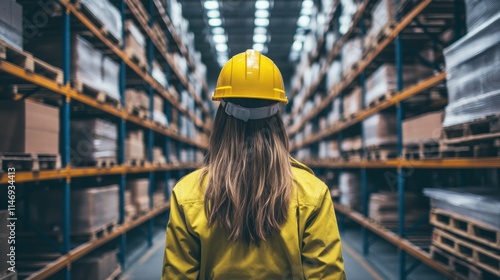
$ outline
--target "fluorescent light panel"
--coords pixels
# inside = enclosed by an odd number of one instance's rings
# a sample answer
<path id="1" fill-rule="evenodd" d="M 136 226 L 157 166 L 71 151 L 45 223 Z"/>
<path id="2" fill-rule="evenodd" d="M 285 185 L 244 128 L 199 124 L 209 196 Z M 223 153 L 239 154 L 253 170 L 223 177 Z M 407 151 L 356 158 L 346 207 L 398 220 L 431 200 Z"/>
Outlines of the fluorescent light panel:
<path id="1" fill-rule="evenodd" d="M 217 10 L 208 10 L 207 12 L 207 16 L 210 18 L 220 18 L 220 12 Z"/>
<path id="2" fill-rule="evenodd" d="M 303 15 L 301 16 L 300 16 L 297 22 L 298 26 L 306 28 L 310 23 L 311 20 L 309 16 Z"/>
<path id="3" fill-rule="evenodd" d="M 255 25 L 258 26 L 267 27 L 269 24 L 269 19 L 263 18 L 256 18 L 254 21 Z"/>
<path id="4" fill-rule="evenodd" d="M 267 10 L 256 10 L 255 15 L 256 18 L 268 18 L 269 16 L 269 11 Z"/>
<path id="5" fill-rule="evenodd" d="M 254 34 L 267 34 L 267 28 L 263 27 L 255 27 L 254 32 Z"/>
<path id="6" fill-rule="evenodd" d="M 209 25 L 214 27 L 221 26 L 222 24 L 222 20 L 219 18 L 211 18 L 211 20 L 210 18 L 208 22 L 209 24 Z"/>
<path id="7" fill-rule="evenodd" d="M 213 35 L 212 38 L 213 40 L 216 44 L 225 43 L 227 42 L 227 39 L 225 35 Z"/>
<path id="8" fill-rule="evenodd" d="M 218 9 L 219 7 L 219 5 L 217 1 L 213 0 L 209 0 L 204 2 L 204 8 L 208 10 Z"/>
<path id="9" fill-rule="evenodd" d="M 227 51 L 228 49 L 227 44 L 221 43 L 217 44 L 216 43 L 216 48 L 217 52 L 222 53 Z"/>
<path id="10" fill-rule="evenodd" d="M 270 6 L 269 1 L 265 0 L 258 0 L 257 2 L 256 0 L 255 7 L 257 9 L 269 9 Z"/>
<path id="11" fill-rule="evenodd" d="M 265 43 L 267 40 L 267 36 L 262 34 L 255 34 L 253 37 L 254 44 L 255 43 Z"/>

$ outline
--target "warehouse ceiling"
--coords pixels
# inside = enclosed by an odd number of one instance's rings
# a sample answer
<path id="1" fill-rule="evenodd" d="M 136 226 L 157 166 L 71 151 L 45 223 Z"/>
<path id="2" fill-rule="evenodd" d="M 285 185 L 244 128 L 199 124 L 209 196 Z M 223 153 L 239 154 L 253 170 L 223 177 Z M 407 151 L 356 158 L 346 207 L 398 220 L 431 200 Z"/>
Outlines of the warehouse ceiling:
<path id="1" fill-rule="evenodd" d="M 289 82 L 294 70 L 294 65 L 289 59 L 290 49 L 293 43 L 293 38 L 297 28 L 297 22 L 301 7 L 302 0 L 271 0 L 269 11 L 269 25 L 267 29 L 268 38 L 266 55 L 273 59 L 280 69 L 283 74 L 286 88 L 289 89 Z M 229 58 L 236 54 L 252 48 L 255 23 L 255 1 L 249 0 L 218 0 L 219 8 L 223 27 L 227 36 L 227 42 Z M 183 7 L 183 16 L 190 21 L 190 30 L 195 34 L 196 42 L 196 49 L 202 53 L 203 61 L 208 67 L 207 82 L 212 89 L 214 85 L 221 66 L 217 63 L 217 55 L 214 46 L 206 12 L 203 5 L 204 0 L 180 0 Z"/>

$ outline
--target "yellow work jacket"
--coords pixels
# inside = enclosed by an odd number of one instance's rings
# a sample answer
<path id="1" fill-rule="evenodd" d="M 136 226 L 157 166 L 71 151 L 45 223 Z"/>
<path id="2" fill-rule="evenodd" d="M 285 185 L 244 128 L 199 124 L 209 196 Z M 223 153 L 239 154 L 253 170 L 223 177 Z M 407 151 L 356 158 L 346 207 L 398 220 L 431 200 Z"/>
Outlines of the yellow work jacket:
<path id="1" fill-rule="evenodd" d="M 204 210 L 204 192 L 200 185 L 200 170 L 194 172 L 181 179 L 172 191 L 170 217 L 167 227 L 166 241 L 162 280 L 173 279 L 282 279 L 345 279 L 343 260 L 341 250 L 341 243 L 332 201 L 329 190 L 325 184 L 313 175 L 311 169 L 293 160 L 294 191 L 289 208 L 287 221 L 282 227 L 280 232 L 272 235 L 268 240 L 258 245 L 228 241 L 228 234 L 222 229 L 216 226 L 208 227 L 208 223 Z"/>

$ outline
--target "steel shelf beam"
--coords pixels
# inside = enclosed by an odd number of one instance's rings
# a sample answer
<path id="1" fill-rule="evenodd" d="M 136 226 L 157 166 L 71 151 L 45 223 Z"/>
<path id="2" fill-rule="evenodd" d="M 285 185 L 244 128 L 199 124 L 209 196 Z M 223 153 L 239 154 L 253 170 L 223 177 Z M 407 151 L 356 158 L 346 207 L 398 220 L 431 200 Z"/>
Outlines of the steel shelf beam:
<path id="1" fill-rule="evenodd" d="M 423 0 L 408 14 L 398 23 L 385 39 L 381 41 L 375 49 L 364 55 L 364 58 L 359 63 L 357 70 L 346 77 L 343 81 L 332 88 L 322 103 L 301 120 L 299 124 L 295 125 L 289 129 L 289 135 L 294 135 L 309 121 L 317 115 L 323 110 L 340 94 L 350 85 L 356 80 L 356 79 L 373 61 L 410 23 L 433 1 L 431 0 Z M 340 52 L 340 47 L 345 41 L 341 39 L 339 42 L 337 54 Z M 326 70 L 320 72 L 320 79 L 326 72 Z"/>
<path id="2" fill-rule="evenodd" d="M 337 124 L 330 128 L 321 132 L 311 136 L 303 141 L 292 146 L 290 150 L 295 150 L 306 145 L 314 143 L 354 125 L 375 114 L 385 109 L 398 104 L 424 91 L 433 87 L 446 80 L 446 73 L 442 72 L 406 89 L 389 99 L 374 107 L 366 109 L 360 111 L 358 115 L 351 120 L 338 122 Z"/>
<path id="3" fill-rule="evenodd" d="M 438 159 L 416 160 L 411 160 L 395 159 L 384 161 L 370 161 L 364 160 L 357 162 L 348 162 L 337 160 L 315 160 L 303 161 L 304 163 L 313 168 L 350 168 L 354 169 L 361 168 L 371 168 L 375 169 L 386 168 L 404 168 L 427 169 L 474 169 L 485 168 L 489 169 L 500 168 L 500 158 L 496 157 L 492 157 L 488 158 L 460 158 Z"/>
<path id="4" fill-rule="evenodd" d="M 342 205 L 335 205 L 335 210 L 348 218 L 373 232 L 394 245 L 399 249 L 404 251 L 443 275 L 448 279 L 455 279 L 456 275 L 450 270 L 432 259 L 429 254 L 409 241 L 388 230 L 383 227 L 372 222 L 361 214 Z"/>
<path id="5" fill-rule="evenodd" d="M 48 278 L 64 268 L 69 268 L 71 264 L 94 250 L 144 223 L 152 219 L 158 215 L 166 211 L 170 208 L 170 202 L 168 202 L 163 205 L 150 211 L 133 221 L 122 224 L 119 227 L 109 234 L 100 239 L 83 244 L 64 255 L 49 265 L 28 277 L 27 280 L 39 280 Z"/>

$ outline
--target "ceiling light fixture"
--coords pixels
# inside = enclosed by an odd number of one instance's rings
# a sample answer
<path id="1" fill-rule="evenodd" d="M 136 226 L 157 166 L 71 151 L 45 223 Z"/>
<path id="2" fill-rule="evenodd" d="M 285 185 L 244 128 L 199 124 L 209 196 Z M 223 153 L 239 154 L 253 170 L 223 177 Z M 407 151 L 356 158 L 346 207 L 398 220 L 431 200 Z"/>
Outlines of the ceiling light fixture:
<path id="1" fill-rule="evenodd" d="M 254 22 L 256 26 L 267 27 L 269 24 L 269 19 L 265 18 L 256 18 Z"/>
<path id="2" fill-rule="evenodd" d="M 267 40 L 267 36 L 262 34 L 255 34 L 254 36 L 253 34 L 253 39 L 254 43 L 265 43 Z"/>
<path id="3" fill-rule="evenodd" d="M 255 43 L 254 45 L 253 43 L 253 49 L 257 51 L 262 52 L 264 49 L 264 44 L 259 43 Z"/>
<path id="4" fill-rule="evenodd" d="M 258 9 L 269 9 L 270 6 L 269 1 L 265 0 L 257 0 L 255 4 L 255 8 Z"/>
<path id="5" fill-rule="evenodd" d="M 302 7 L 305 8 L 313 8 L 314 4 L 314 1 L 312 0 L 304 0 L 302 3 Z"/>
<path id="6" fill-rule="evenodd" d="M 221 26 L 222 24 L 222 20 L 219 18 L 211 18 L 213 19 L 209 19 L 208 23 L 209 25 L 214 27 Z"/>
<path id="7" fill-rule="evenodd" d="M 226 43 L 227 41 L 227 39 L 225 35 L 213 35 L 212 37 L 213 41 L 217 44 Z"/>
<path id="8" fill-rule="evenodd" d="M 311 20 L 309 16 L 303 15 L 301 16 L 300 16 L 297 22 L 298 26 L 305 28 L 310 24 L 310 20 Z"/>
<path id="9" fill-rule="evenodd" d="M 212 29 L 212 33 L 215 34 L 223 34 L 225 33 L 224 28 L 220 27 L 216 27 Z"/>
<path id="10" fill-rule="evenodd" d="M 296 51 L 297 52 L 301 51 L 302 47 L 302 42 L 298 41 L 294 41 L 293 45 L 292 46 L 292 50 Z"/>
<path id="11" fill-rule="evenodd" d="M 225 53 L 228 49 L 227 44 L 221 43 L 217 44 L 216 43 L 216 48 L 217 52 L 221 53 L 221 52 Z"/>
<path id="12" fill-rule="evenodd" d="M 208 11 L 207 12 L 207 16 L 210 18 L 220 18 L 220 12 L 217 10 L 210 10 Z"/>
<path id="13" fill-rule="evenodd" d="M 213 0 L 209 0 L 204 2 L 204 8 L 208 10 L 218 9 L 219 7 L 218 1 Z"/>
<path id="14" fill-rule="evenodd" d="M 254 32 L 254 34 L 267 34 L 267 28 L 263 27 L 255 27 Z"/>
<path id="15" fill-rule="evenodd" d="M 269 16 L 269 11 L 267 10 L 256 10 L 255 15 L 256 18 L 268 18 Z"/>

